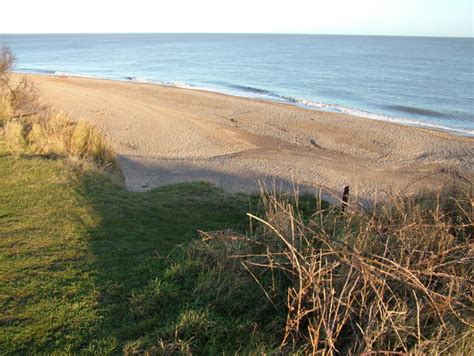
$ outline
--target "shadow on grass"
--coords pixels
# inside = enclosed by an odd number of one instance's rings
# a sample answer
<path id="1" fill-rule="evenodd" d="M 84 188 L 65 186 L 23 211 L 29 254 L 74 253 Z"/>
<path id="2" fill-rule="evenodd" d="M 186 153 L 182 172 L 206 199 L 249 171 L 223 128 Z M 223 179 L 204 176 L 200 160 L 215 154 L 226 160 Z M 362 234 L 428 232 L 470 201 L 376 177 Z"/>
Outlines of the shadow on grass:
<path id="1" fill-rule="evenodd" d="M 259 199 L 255 196 L 240 194 L 228 194 L 206 183 L 175 184 L 141 193 L 127 191 L 104 175 L 61 160 L 51 160 L 36 156 L 22 157 L 6 153 L 0 140 L 0 294 L 0 353 L 10 354 L 53 353 L 88 353 L 92 354 L 131 353 L 164 353 L 189 352 L 211 354 L 225 351 L 242 353 L 251 352 L 259 354 L 272 349 L 279 337 L 274 332 L 278 317 L 248 273 L 221 273 L 213 267 L 220 255 L 212 256 L 205 249 L 202 255 L 195 253 L 200 230 L 211 231 L 226 229 L 244 232 L 249 228 L 246 213 L 255 209 Z M 228 288 L 221 288 L 224 276 Z"/>
<path id="2" fill-rule="evenodd" d="M 187 352 L 210 353 L 228 351 L 247 351 L 258 352 L 275 345 L 275 336 L 264 330 L 267 325 L 257 325 L 258 320 L 271 322 L 275 317 L 264 301 L 264 296 L 249 275 L 249 289 L 239 291 L 239 301 L 232 297 L 224 303 L 215 290 L 219 283 L 210 266 L 203 266 L 201 261 L 193 260 L 189 253 L 189 245 L 198 238 L 198 230 L 209 231 L 229 229 L 245 233 L 248 228 L 246 213 L 257 208 L 259 197 L 235 193 L 230 195 L 207 183 L 187 183 L 171 185 L 141 193 L 128 191 L 95 174 L 87 174 L 78 190 L 86 205 L 92 208 L 99 221 L 88 232 L 88 245 L 94 256 L 94 282 L 99 292 L 99 310 L 103 321 L 97 331 L 97 338 L 88 347 L 89 351 L 105 353 L 112 352 Z"/>
<path id="3" fill-rule="evenodd" d="M 278 332 L 284 323 L 284 316 L 268 304 L 260 289 L 246 271 L 234 271 L 238 263 L 223 271 L 215 268 L 220 255 L 197 243 L 198 230 L 208 231 L 230 229 L 245 233 L 248 229 L 246 213 L 258 209 L 258 197 L 239 194 L 230 195 L 206 183 L 175 184 L 141 193 L 127 191 L 104 175 L 57 160 L 50 160 L 39 157 L 15 157 L 5 154 L 0 140 L 0 266 L 0 353 L 15 354 L 89 353 L 94 354 L 128 353 L 149 354 L 188 352 L 207 354 L 224 353 L 270 353 L 281 338 Z M 219 172 L 200 171 L 181 165 L 194 178 L 205 176 L 219 177 L 222 183 L 238 181 L 239 177 L 226 176 Z M 312 196 L 307 202 L 307 215 L 317 204 Z M 179 174 L 168 168 L 168 176 Z M 290 182 L 282 182 L 282 186 L 291 186 Z"/>

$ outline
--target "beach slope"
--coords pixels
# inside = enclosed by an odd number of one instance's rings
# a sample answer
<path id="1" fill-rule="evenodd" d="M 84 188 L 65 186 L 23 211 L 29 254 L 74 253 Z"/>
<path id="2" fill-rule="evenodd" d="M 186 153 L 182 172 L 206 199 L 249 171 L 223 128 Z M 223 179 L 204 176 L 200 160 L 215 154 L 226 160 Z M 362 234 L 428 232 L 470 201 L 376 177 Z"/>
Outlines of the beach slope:
<path id="1" fill-rule="evenodd" d="M 176 182 L 208 181 L 230 192 L 251 192 L 259 190 L 256 181 L 276 182 L 286 187 L 295 183 L 308 190 L 323 186 L 331 191 L 340 192 L 345 185 L 350 185 L 353 192 L 364 195 L 382 191 L 411 191 L 421 188 L 437 188 L 449 178 L 449 172 L 458 172 L 471 180 L 474 168 L 474 139 L 437 131 L 360 118 L 334 113 L 310 110 L 287 104 L 237 97 L 202 91 L 148 84 L 80 78 L 62 78 L 29 74 L 30 79 L 39 87 L 42 100 L 67 113 L 75 120 L 89 122 L 97 126 L 109 139 L 116 150 L 128 189 L 139 191 Z"/>

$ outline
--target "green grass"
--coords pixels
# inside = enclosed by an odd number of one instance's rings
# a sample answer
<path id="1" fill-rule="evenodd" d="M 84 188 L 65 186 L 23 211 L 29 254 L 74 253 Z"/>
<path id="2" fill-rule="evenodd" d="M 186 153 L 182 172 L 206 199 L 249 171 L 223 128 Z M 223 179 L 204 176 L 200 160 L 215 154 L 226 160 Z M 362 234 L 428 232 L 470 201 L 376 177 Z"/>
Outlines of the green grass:
<path id="1" fill-rule="evenodd" d="M 11 155 L 0 137 L 0 354 L 63 353 L 85 353 L 104 354 L 130 352 L 160 352 L 192 351 L 197 353 L 232 352 L 259 352 L 274 346 L 277 337 L 255 323 L 255 318 L 266 319 L 244 311 L 245 304 L 262 299 L 256 286 L 239 291 L 239 301 L 218 290 L 214 282 L 220 273 L 211 267 L 203 269 L 202 260 L 196 260 L 183 248 L 198 236 L 197 230 L 209 231 L 229 228 L 244 232 L 247 224 L 246 214 L 252 199 L 244 195 L 229 196 L 205 183 L 174 185 L 143 193 L 128 192 L 101 173 L 75 166 L 63 160 L 39 156 Z"/>
<path id="2" fill-rule="evenodd" d="M 442 350 L 457 354 L 472 354 L 472 329 L 459 316 L 472 321 L 472 299 L 469 294 L 472 268 L 469 258 L 472 219 L 471 200 L 449 191 L 443 196 L 396 200 L 374 212 L 347 214 L 322 202 L 320 209 L 313 196 L 294 200 L 291 196 L 265 194 L 261 196 L 229 195 L 206 183 L 172 185 L 144 193 L 129 192 L 89 164 L 81 164 L 52 155 L 11 154 L 0 131 L 0 354 L 223 354 L 299 353 L 327 349 L 328 331 L 319 328 L 316 345 L 309 336 L 310 327 L 323 320 L 343 322 L 334 337 L 340 350 L 408 350 L 432 354 Z M 347 298 L 346 286 L 359 286 L 348 300 L 351 320 L 340 317 L 343 309 L 326 307 Z M 249 210 L 264 218 L 272 227 L 249 225 L 246 214 Z M 364 344 L 365 330 L 378 334 L 380 341 Z M 293 315 L 294 308 L 287 309 L 290 300 L 311 312 Z M 370 323 L 374 329 L 359 327 L 374 310 L 378 313 Z M 288 320 L 292 340 L 280 347 Z M 199 239 L 199 230 L 209 232 L 207 242 Z M 293 249 L 286 249 L 289 240 L 294 244 Z M 402 345 L 392 337 L 396 333 Z M 299 254 L 287 253 L 299 249 Z"/>

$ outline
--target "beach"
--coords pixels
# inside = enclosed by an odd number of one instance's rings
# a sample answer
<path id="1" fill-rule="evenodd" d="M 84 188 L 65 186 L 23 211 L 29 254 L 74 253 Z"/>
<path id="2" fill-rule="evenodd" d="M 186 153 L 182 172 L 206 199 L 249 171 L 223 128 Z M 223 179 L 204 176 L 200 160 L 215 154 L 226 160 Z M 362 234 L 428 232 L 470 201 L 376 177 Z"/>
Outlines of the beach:
<path id="1" fill-rule="evenodd" d="M 115 150 L 128 190 L 141 191 L 169 184 L 196 181 L 207 181 L 229 192 L 255 192 L 259 190 L 258 181 L 286 188 L 297 184 L 304 192 L 322 188 L 337 195 L 347 185 L 351 187 L 351 194 L 363 196 L 384 192 L 411 192 L 421 189 L 433 189 L 442 186 L 454 171 L 471 180 L 474 170 L 474 138 L 438 131 L 328 112 L 307 109 L 289 104 L 227 95 L 211 92 L 150 84 L 71 77 L 64 78 L 40 75 L 28 75 L 38 88 L 42 101 L 68 114 L 72 120 L 89 122 L 103 132 Z"/>

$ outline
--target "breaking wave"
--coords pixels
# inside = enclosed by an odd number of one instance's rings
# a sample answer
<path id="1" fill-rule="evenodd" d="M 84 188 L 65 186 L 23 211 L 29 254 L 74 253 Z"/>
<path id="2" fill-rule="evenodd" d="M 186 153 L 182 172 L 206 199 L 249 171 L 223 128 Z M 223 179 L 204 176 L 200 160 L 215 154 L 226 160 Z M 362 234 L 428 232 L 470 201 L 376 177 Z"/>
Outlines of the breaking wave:
<path id="1" fill-rule="evenodd" d="M 436 117 L 442 117 L 440 118 L 448 117 L 448 115 L 444 114 L 444 113 L 427 109 L 408 106 L 400 105 L 387 105 L 386 107 L 390 109 L 394 109 L 395 110 L 412 114 L 413 114 Z"/>
<path id="2" fill-rule="evenodd" d="M 448 131 L 464 135 L 474 136 L 474 130 L 465 128 L 456 127 L 413 119 L 393 116 L 376 113 L 348 107 L 342 105 L 325 103 L 309 100 L 301 98 L 283 95 L 277 93 L 269 90 L 253 87 L 219 82 L 219 84 L 224 84 L 227 88 L 236 89 L 246 96 L 256 96 L 284 102 L 290 103 L 310 109 L 316 109 L 340 113 L 369 119 L 389 122 L 408 125 Z M 398 105 L 386 106 L 392 109 L 411 114 L 416 114 L 431 117 L 445 118 L 450 117 L 443 113 L 431 110 Z"/>
<path id="3" fill-rule="evenodd" d="M 232 95 L 266 99 L 293 104 L 310 109 L 315 109 L 341 113 L 353 116 L 382 121 L 454 132 L 463 135 L 474 136 L 474 130 L 470 129 L 450 126 L 425 121 L 393 116 L 370 112 L 337 104 L 331 104 L 308 100 L 307 99 L 283 95 L 267 89 L 218 81 L 210 82 L 212 84 L 217 84 L 218 88 L 212 87 L 202 87 L 178 81 L 155 81 L 140 77 L 130 76 L 124 76 L 122 80 L 140 83 L 148 83 L 175 87 L 179 88 L 199 90 L 228 94 Z M 397 111 L 433 117 L 444 118 L 448 117 L 448 115 L 431 110 L 399 105 L 391 105 L 386 107 Z M 17 72 L 42 74 L 58 76 L 106 79 L 98 76 L 86 75 L 51 70 L 27 68 L 22 68 Z"/>
<path id="4" fill-rule="evenodd" d="M 125 76 L 124 79 L 128 81 L 131 81 L 139 83 L 153 83 L 150 80 L 140 77 L 129 76 Z"/>

